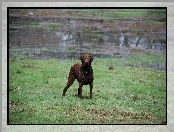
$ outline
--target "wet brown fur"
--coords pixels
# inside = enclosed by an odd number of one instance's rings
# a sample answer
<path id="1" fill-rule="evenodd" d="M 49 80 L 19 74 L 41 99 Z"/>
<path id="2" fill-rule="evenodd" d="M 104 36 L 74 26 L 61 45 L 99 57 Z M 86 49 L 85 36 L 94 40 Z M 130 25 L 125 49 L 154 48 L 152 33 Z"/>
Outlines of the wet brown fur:
<path id="1" fill-rule="evenodd" d="M 83 85 L 88 85 L 89 83 L 90 89 L 90 98 L 92 98 L 93 81 L 94 79 L 93 74 L 93 70 L 91 64 L 93 60 L 93 57 L 89 54 L 86 54 L 82 55 L 80 59 L 82 63 L 77 63 L 72 66 L 69 73 L 68 82 L 66 86 L 63 91 L 63 94 L 62 95 L 64 96 L 68 88 L 72 85 L 76 78 L 79 83 L 78 94 L 79 97 L 82 97 L 82 89 Z"/>

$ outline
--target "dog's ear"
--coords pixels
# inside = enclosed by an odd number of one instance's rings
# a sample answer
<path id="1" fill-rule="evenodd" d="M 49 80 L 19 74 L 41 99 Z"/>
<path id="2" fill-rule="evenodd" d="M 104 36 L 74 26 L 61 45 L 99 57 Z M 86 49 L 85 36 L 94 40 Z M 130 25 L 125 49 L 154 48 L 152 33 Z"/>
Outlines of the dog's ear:
<path id="1" fill-rule="evenodd" d="M 80 60 L 83 61 L 83 55 L 81 55 Z"/>
<path id="2" fill-rule="evenodd" d="M 94 58 L 92 55 L 90 55 L 91 61 L 92 62 Z"/>

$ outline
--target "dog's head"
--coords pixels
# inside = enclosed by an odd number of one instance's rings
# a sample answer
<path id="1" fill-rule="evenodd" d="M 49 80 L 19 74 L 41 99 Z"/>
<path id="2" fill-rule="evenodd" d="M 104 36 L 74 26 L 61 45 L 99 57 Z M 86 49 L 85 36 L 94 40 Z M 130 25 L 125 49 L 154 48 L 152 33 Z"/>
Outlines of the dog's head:
<path id="1" fill-rule="evenodd" d="M 80 59 L 82 63 L 82 65 L 86 67 L 90 66 L 94 58 L 92 58 L 94 57 L 89 54 L 85 54 L 83 55 L 82 55 Z"/>

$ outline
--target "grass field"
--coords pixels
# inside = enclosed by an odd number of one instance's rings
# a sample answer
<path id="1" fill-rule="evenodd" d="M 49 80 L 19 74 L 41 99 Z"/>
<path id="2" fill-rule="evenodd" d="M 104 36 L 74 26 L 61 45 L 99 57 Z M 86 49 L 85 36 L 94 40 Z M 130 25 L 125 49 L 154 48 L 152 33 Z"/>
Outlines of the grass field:
<path id="1" fill-rule="evenodd" d="M 77 81 L 70 87 L 66 93 L 66 96 L 62 97 L 62 91 L 67 82 L 67 78 L 70 67 L 78 60 L 66 60 L 52 59 L 48 60 L 20 58 L 11 58 L 9 61 L 9 123 L 12 124 L 166 124 L 166 72 L 146 68 L 125 66 L 122 64 L 125 62 L 138 65 L 144 64 L 149 64 L 164 59 L 157 55 L 137 55 L 137 59 L 134 55 L 128 58 L 111 58 L 107 59 L 95 58 L 92 64 L 94 72 L 94 81 L 93 98 L 89 99 L 89 86 L 84 86 L 81 100 L 77 95 L 77 91 L 78 85 Z"/>
<path id="2" fill-rule="evenodd" d="M 112 19 L 126 17 L 126 18 L 133 17 L 164 17 L 166 14 L 166 10 L 164 9 L 106 9 L 102 8 L 104 9 L 61 9 L 63 10 L 59 9 L 31 9 L 12 9 L 10 10 L 10 14 L 15 14 L 17 13 L 21 15 L 25 15 L 31 13 L 31 12 L 35 14 L 37 16 L 70 16 L 87 17 L 94 17 L 108 19 Z"/>

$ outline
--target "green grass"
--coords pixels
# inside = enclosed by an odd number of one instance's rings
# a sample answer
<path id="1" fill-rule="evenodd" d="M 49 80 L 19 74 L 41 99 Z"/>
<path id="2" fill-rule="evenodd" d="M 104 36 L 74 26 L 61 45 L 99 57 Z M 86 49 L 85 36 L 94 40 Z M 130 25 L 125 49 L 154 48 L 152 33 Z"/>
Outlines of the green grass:
<path id="1" fill-rule="evenodd" d="M 164 9 L 160 10 L 156 9 L 97 9 L 99 10 L 94 9 L 94 10 L 89 9 L 87 9 L 82 10 L 73 10 L 66 12 L 67 14 L 71 13 L 75 15 L 77 15 L 90 16 L 90 17 L 92 16 L 97 17 L 95 16 L 107 19 L 123 18 L 140 17 L 163 17 L 167 14 L 165 14 L 166 10 Z"/>
<path id="2" fill-rule="evenodd" d="M 71 16 L 86 17 L 94 17 L 108 19 L 122 18 L 141 17 L 163 17 L 167 14 L 165 14 L 166 10 L 164 9 L 67 9 L 63 10 L 47 9 L 49 10 L 45 9 L 46 10 L 38 9 L 34 10 L 34 8 L 32 11 L 27 9 L 16 10 L 14 9 L 12 10 L 11 8 L 10 13 L 10 14 L 17 13 L 21 15 L 27 15 L 32 12 L 38 16 L 69 16 L 67 17 Z"/>
<path id="3" fill-rule="evenodd" d="M 126 59 L 124 58 L 107 59 L 95 58 L 92 64 L 94 72 L 94 81 L 93 98 L 89 99 L 89 86 L 83 86 L 83 97 L 81 100 L 77 95 L 78 84 L 76 80 L 66 93 L 66 96 L 62 97 L 62 91 L 67 82 L 67 78 L 70 67 L 78 60 L 57 60 L 53 59 L 47 60 L 19 59 L 21 58 L 10 59 L 9 68 L 9 122 L 11 124 L 85 124 L 127 124 L 161 124 L 166 123 L 166 75 L 165 71 L 160 71 L 127 66 L 123 66 L 123 62 L 135 63 L 139 64 L 141 62 L 152 63 L 156 57 L 160 62 L 160 56 L 151 55 L 151 57 L 144 55 L 140 55 L 141 60 L 137 61 L 134 56 Z M 112 70 L 109 69 L 112 65 Z"/>

